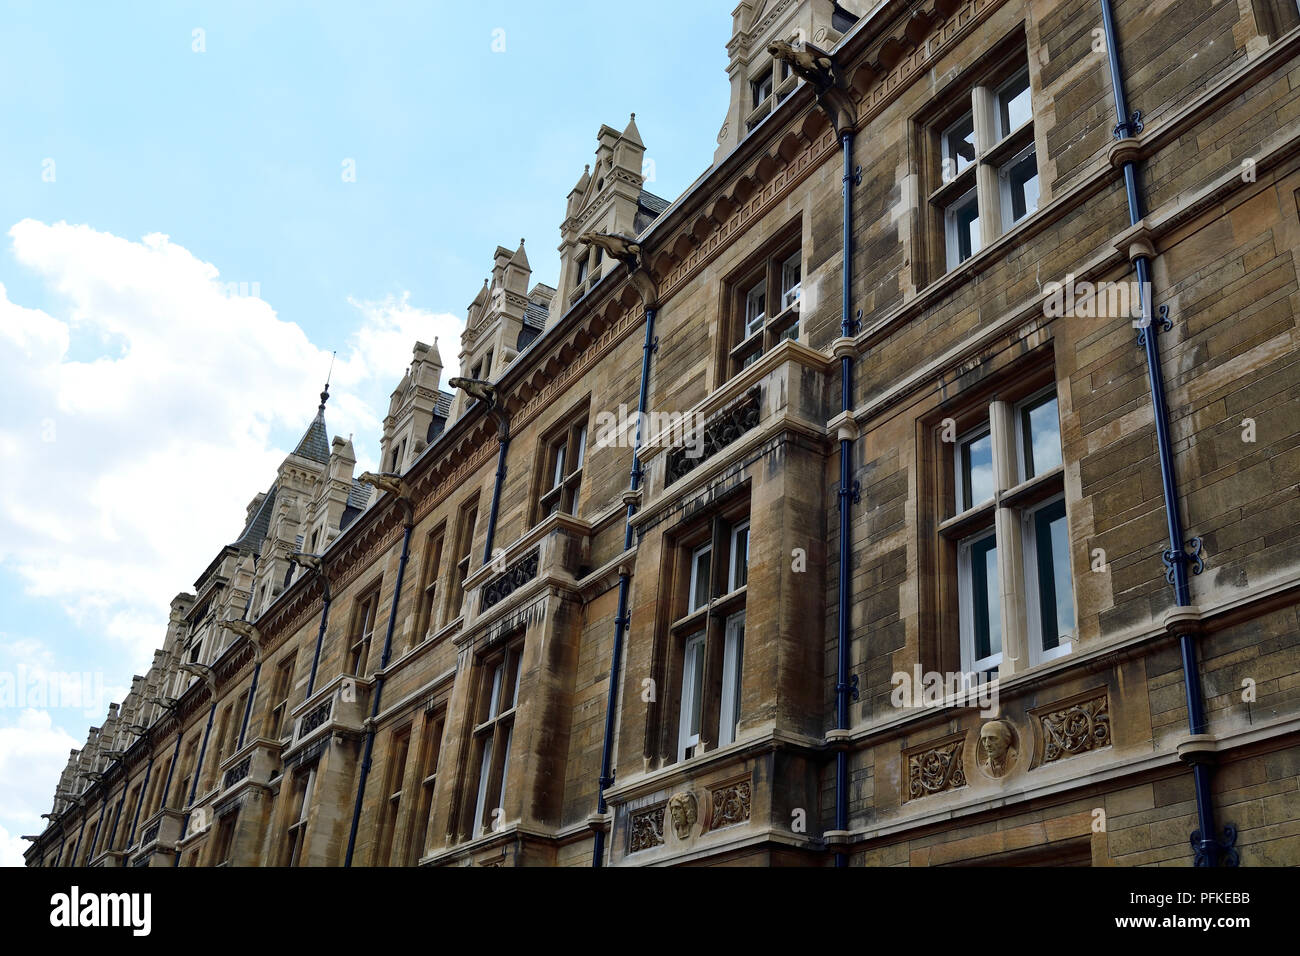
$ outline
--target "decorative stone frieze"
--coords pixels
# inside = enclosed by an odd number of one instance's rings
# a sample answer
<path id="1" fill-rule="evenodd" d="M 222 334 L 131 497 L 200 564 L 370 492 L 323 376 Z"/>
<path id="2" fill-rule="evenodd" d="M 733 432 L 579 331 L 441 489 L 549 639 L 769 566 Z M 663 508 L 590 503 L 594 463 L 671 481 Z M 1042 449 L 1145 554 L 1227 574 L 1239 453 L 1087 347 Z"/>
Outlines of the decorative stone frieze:
<path id="1" fill-rule="evenodd" d="M 1109 746 L 1111 742 L 1111 732 L 1108 694 L 1104 691 L 1080 701 L 1037 713 L 1042 745 L 1040 762 L 1044 764 Z"/>
<path id="2" fill-rule="evenodd" d="M 722 410 L 704 426 L 703 446 L 700 455 L 693 454 L 691 447 L 675 447 L 669 451 L 666 466 L 665 485 L 670 485 L 731 444 L 758 424 L 760 416 L 760 389 L 756 386 L 730 406 Z"/>
<path id="3" fill-rule="evenodd" d="M 667 808 L 667 803 L 658 805 L 632 814 L 630 822 L 630 834 L 629 853 L 634 853 L 664 845 L 664 827 Z"/>
<path id="4" fill-rule="evenodd" d="M 539 551 L 535 549 L 508 567 L 505 572 L 483 586 L 481 604 L 483 609 L 490 608 L 503 600 L 516 590 L 535 578 L 539 568 Z"/>
<path id="5" fill-rule="evenodd" d="M 921 749 L 907 754 L 908 776 L 908 799 L 913 800 L 966 786 L 963 751 L 965 743 L 964 732 L 960 737 Z"/>
<path id="6" fill-rule="evenodd" d="M 711 812 L 710 831 L 747 822 L 750 818 L 752 793 L 750 781 L 746 780 L 710 791 Z"/>

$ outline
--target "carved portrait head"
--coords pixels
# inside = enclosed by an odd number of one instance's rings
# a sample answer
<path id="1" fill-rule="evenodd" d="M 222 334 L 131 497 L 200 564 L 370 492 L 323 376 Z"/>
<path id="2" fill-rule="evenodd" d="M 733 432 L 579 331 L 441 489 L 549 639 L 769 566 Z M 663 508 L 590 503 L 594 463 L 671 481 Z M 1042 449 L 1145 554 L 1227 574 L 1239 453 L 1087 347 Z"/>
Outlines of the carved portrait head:
<path id="1" fill-rule="evenodd" d="M 692 830 L 698 819 L 698 807 L 695 795 L 689 792 L 679 792 L 670 798 L 668 806 L 674 830 L 679 840 L 686 840 L 691 834 Z"/>
<path id="2" fill-rule="evenodd" d="M 1000 719 L 986 722 L 981 728 L 979 736 L 979 761 L 984 770 L 993 777 L 1001 777 L 1010 769 L 1017 753 L 1017 736 L 1014 728 L 1009 722 Z"/>

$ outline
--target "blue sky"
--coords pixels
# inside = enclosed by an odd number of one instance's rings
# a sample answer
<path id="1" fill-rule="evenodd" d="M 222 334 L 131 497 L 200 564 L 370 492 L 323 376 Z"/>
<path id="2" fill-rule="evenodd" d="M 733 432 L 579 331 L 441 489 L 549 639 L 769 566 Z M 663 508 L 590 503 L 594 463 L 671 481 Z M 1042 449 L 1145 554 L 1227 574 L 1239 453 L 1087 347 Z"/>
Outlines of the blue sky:
<path id="1" fill-rule="evenodd" d="M 167 605 L 239 531 L 248 499 L 264 488 L 310 418 L 333 351 L 339 353 L 328 419 L 332 433 L 352 433 L 363 468 L 377 456 L 378 422 L 416 340 L 438 336 L 445 364 L 454 365 L 463 313 L 489 271 L 493 249 L 527 239 L 534 280 L 555 284 L 564 199 L 592 157 L 602 122 L 621 130 L 635 110 L 658 195 L 674 199 L 710 164 L 727 103 L 726 52 L 732 2 L 583 3 L 10 3 L 0 13 L 0 456 L 9 466 L 0 489 L 0 863 L 20 863 L 21 835 L 39 830 L 63 762 L 161 644 Z"/>

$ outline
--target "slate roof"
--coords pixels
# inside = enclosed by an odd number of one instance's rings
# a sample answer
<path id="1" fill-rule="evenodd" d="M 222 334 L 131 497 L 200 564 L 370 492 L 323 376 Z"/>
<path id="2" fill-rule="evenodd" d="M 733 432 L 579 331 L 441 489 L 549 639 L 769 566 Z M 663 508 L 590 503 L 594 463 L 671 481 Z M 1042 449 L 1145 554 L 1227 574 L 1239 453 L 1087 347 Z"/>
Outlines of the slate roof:
<path id="1" fill-rule="evenodd" d="M 324 419 L 324 405 L 322 404 L 318 412 L 295 449 L 293 454 L 321 464 L 329 464 L 329 441 Z"/>
<path id="2" fill-rule="evenodd" d="M 372 487 L 353 478 L 350 491 L 342 514 L 340 518 L 340 533 L 344 530 L 359 516 L 363 513 L 370 498 L 373 493 Z"/>
<path id="3" fill-rule="evenodd" d="M 274 511 L 278 485 L 273 484 L 261 504 L 248 521 L 241 535 L 230 545 L 244 552 L 260 552 L 262 544 L 269 530 L 270 521 Z"/>
<path id="4" fill-rule="evenodd" d="M 351 488 L 346 503 L 346 507 L 353 507 L 364 510 L 368 503 L 373 491 L 372 486 L 366 484 L 354 478 L 351 484 Z"/>
<path id="5" fill-rule="evenodd" d="M 530 301 L 526 306 L 523 319 L 524 325 L 540 331 L 544 329 L 548 312 L 546 307 Z"/>
<path id="6" fill-rule="evenodd" d="M 638 208 L 634 221 L 634 228 L 637 235 L 641 234 L 649 225 L 671 205 L 671 201 L 664 199 L 645 190 L 641 190 L 638 199 Z"/>

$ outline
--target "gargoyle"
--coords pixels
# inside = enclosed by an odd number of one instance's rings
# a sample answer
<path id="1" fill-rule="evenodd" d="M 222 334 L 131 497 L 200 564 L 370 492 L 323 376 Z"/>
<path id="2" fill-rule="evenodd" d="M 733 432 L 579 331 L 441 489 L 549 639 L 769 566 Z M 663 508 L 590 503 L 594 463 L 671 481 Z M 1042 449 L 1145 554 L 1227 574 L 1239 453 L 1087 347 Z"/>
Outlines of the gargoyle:
<path id="1" fill-rule="evenodd" d="M 208 684 L 209 688 L 215 692 L 216 684 L 215 671 L 209 666 L 198 663 L 182 662 L 179 666 L 179 670 L 193 675 L 202 679 Z"/>
<path id="2" fill-rule="evenodd" d="M 636 270 L 640 262 L 641 246 L 636 240 L 625 235 L 593 232 L 581 234 L 578 241 L 598 248 L 627 266 L 630 271 Z"/>
<path id="3" fill-rule="evenodd" d="M 449 386 L 461 389 L 473 398 L 484 402 L 493 407 L 496 401 L 496 388 L 492 383 L 482 380 L 460 377 L 456 377 L 449 380 Z"/>
<path id="4" fill-rule="evenodd" d="M 817 90 L 824 91 L 835 85 L 836 79 L 831 58 L 826 52 L 807 42 L 801 43 L 802 49 L 795 49 L 789 42 L 782 40 L 775 40 L 768 45 L 767 51 L 778 59 L 789 64 L 793 72 L 802 79 L 813 84 Z"/>
<path id="5" fill-rule="evenodd" d="M 245 620 L 225 620 L 219 622 L 219 627 L 226 630 L 229 630 L 241 636 L 246 637 L 255 644 L 259 644 L 261 636 L 259 630 L 251 623 Z"/>
<path id="6" fill-rule="evenodd" d="M 322 567 L 322 558 L 318 555 L 301 552 L 294 552 L 289 555 L 290 559 L 300 565 L 314 571 L 320 571 Z"/>
<path id="7" fill-rule="evenodd" d="M 388 473 L 377 474 L 370 472 L 365 472 L 357 478 L 360 482 L 372 485 L 381 491 L 401 497 L 405 491 L 404 483 L 399 476 Z"/>

